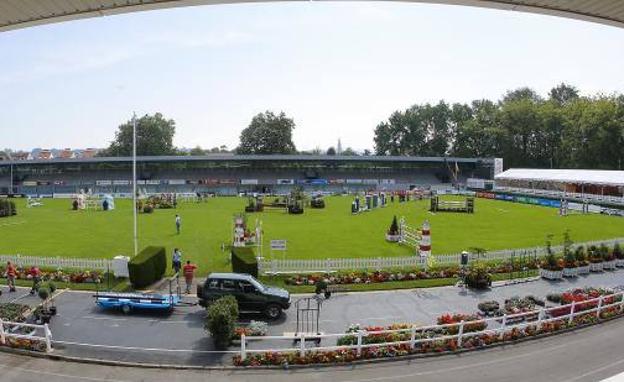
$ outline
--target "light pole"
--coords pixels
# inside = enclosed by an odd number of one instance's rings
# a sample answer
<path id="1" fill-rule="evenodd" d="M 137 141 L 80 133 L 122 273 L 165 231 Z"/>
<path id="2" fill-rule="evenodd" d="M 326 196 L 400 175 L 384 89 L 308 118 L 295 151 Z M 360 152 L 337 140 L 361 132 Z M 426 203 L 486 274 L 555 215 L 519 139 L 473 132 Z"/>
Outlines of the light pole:
<path id="1" fill-rule="evenodd" d="M 132 197 L 133 205 L 133 243 L 134 249 L 133 256 L 136 256 L 138 252 L 138 240 L 137 217 L 137 202 L 136 173 L 136 113 L 133 113 L 133 132 L 132 137 L 133 145 L 132 166 L 133 176 L 132 180 L 133 198 Z"/>

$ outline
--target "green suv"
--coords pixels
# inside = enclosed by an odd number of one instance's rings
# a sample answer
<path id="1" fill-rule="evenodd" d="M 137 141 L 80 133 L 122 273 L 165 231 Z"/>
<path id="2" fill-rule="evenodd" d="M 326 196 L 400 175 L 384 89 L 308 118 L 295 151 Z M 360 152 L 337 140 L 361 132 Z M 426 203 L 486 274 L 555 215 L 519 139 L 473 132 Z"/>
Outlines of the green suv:
<path id="1" fill-rule="evenodd" d="M 289 292 L 283 289 L 264 285 L 249 274 L 225 273 L 212 273 L 208 277 L 205 283 L 197 286 L 197 294 L 200 305 L 206 307 L 212 302 L 226 295 L 233 295 L 236 299 L 241 313 L 257 312 L 264 313 L 267 318 L 272 319 L 276 319 L 280 317 L 283 311 L 288 309 L 291 302 Z"/>

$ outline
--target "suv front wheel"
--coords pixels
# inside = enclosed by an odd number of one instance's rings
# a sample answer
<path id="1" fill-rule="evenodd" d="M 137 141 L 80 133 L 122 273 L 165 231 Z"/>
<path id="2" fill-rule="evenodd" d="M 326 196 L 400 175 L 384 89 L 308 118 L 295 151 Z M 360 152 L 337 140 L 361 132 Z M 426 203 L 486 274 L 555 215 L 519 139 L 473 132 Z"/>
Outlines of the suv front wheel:
<path id="1" fill-rule="evenodd" d="M 269 319 L 271 320 L 275 320 L 279 318 L 282 314 L 282 310 L 280 306 L 276 304 L 271 304 L 266 307 L 266 308 L 264 312 L 265 316 Z"/>

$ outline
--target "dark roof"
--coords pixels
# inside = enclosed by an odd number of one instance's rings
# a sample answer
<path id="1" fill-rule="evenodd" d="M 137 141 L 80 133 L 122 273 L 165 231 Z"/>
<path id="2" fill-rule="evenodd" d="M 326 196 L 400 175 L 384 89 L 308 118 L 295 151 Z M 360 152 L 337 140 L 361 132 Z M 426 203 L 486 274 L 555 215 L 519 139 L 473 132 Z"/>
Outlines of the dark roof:
<path id="1" fill-rule="evenodd" d="M 334 156 L 326 155 L 248 155 L 214 154 L 215 155 L 193 156 L 147 156 L 137 157 L 137 162 L 182 162 L 205 161 L 231 162 L 234 161 L 304 161 L 311 162 L 315 161 L 334 162 L 409 162 L 442 163 L 446 161 L 452 163 L 475 163 L 479 162 L 490 163 L 494 163 L 494 158 L 472 158 L 450 157 L 427 157 L 405 156 L 346 156 L 338 155 Z M 72 164 L 87 163 L 98 163 L 131 162 L 133 157 L 96 157 L 92 158 L 73 158 L 69 159 L 57 158 L 45 160 L 13 160 L 3 161 L 1 165 L 13 164 L 18 165 L 72 163 Z"/>
<path id="2" fill-rule="evenodd" d="M 213 273 L 209 274 L 208 279 L 224 279 L 243 280 L 250 280 L 251 278 L 252 277 L 248 274 L 230 273 Z"/>

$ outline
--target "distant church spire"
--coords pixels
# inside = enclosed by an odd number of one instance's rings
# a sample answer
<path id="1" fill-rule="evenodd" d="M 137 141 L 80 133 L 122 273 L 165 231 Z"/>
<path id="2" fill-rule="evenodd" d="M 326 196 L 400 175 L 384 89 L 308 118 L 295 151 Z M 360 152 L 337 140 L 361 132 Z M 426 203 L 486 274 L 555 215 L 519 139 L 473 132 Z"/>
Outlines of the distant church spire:
<path id="1" fill-rule="evenodd" d="M 342 152 L 342 147 L 340 137 L 338 140 L 336 151 L 336 155 L 340 155 Z"/>

